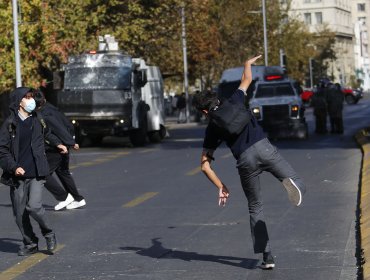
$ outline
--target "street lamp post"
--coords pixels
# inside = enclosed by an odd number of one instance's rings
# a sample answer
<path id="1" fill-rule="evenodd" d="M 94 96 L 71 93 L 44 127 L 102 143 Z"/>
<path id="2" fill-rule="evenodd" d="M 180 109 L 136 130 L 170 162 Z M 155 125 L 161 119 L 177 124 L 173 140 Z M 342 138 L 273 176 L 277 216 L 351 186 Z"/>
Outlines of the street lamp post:
<path id="1" fill-rule="evenodd" d="M 184 4 L 181 8 L 182 28 L 182 39 L 183 53 L 184 73 L 184 86 L 186 101 L 186 123 L 190 122 L 189 100 L 188 83 L 188 74 L 187 55 L 186 35 L 185 18 L 185 9 Z"/>
<path id="2" fill-rule="evenodd" d="M 309 66 L 310 82 L 310 87 L 312 90 L 313 86 L 313 64 L 312 66 L 313 62 L 313 58 L 309 58 Z"/>
<path id="3" fill-rule="evenodd" d="M 14 40 L 14 50 L 15 54 L 16 82 L 16 86 L 19 87 L 22 85 L 21 76 L 20 56 L 19 44 L 18 27 L 18 9 L 17 0 L 13 0 L 12 2 L 13 14 L 13 20 Z"/>
<path id="4" fill-rule="evenodd" d="M 263 26 L 264 44 L 264 56 L 265 66 L 268 66 L 268 45 L 267 32 L 266 13 L 266 9 L 265 0 L 261 0 L 262 2 L 262 11 L 250 11 L 246 13 L 251 14 L 260 14 L 262 13 L 263 22 Z"/>

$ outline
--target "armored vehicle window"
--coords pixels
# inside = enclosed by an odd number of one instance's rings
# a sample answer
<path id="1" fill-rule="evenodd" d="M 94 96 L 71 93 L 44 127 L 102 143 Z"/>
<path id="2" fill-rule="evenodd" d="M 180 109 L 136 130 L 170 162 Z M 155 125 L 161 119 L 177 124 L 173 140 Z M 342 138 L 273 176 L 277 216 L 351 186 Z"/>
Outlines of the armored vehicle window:
<path id="1" fill-rule="evenodd" d="M 276 87 L 276 96 L 294 96 L 294 92 L 292 86 L 289 84 L 283 84 Z"/>
<path id="2" fill-rule="evenodd" d="M 81 67 L 79 68 L 72 68 L 66 69 L 65 74 L 65 88 L 70 90 L 83 89 L 129 89 L 131 84 L 131 69 L 124 67 Z"/>
<path id="3" fill-rule="evenodd" d="M 289 96 L 294 96 L 294 91 L 290 83 L 280 83 L 278 84 L 274 83 L 272 84 L 260 84 L 257 88 L 256 95 L 255 93 L 255 98 L 266 98 L 270 97 Z"/>
<path id="4" fill-rule="evenodd" d="M 64 83 L 65 89 L 74 90 L 80 89 L 83 90 L 95 90 L 114 89 L 121 90 L 130 89 L 131 85 L 131 73 L 132 63 L 131 58 L 125 55 L 118 53 L 111 54 L 107 53 L 87 53 L 77 56 L 73 56 L 69 58 L 69 62 L 65 68 L 65 79 Z"/>

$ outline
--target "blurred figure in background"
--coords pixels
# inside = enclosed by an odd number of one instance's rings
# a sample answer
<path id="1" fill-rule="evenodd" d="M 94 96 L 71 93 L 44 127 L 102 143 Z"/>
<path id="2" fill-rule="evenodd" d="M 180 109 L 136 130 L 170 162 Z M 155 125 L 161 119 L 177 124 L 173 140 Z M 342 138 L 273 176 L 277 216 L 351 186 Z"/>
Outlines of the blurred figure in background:
<path id="1" fill-rule="evenodd" d="M 314 109 L 315 121 L 316 126 L 315 127 L 315 133 L 320 134 L 326 134 L 327 132 L 327 97 L 326 84 L 322 81 L 320 81 L 319 86 L 318 84 L 317 90 L 312 97 L 312 105 Z"/>
<path id="2" fill-rule="evenodd" d="M 186 121 L 186 102 L 185 93 L 183 93 L 178 97 L 176 105 L 178 112 L 178 123 L 185 123 Z"/>
<path id="3" fill-rule="evenodd" d="M 327 101 L 328 105 L 328 110 L 330 121 L 331 129 L 331 133 L 343 134 L 343 120 L 342 113 L 343 109 L 344 95 L 341 88 L 340 84 L 336 83 L 335 85 L 333 84 L 332 83 L 328 89 Z"/>

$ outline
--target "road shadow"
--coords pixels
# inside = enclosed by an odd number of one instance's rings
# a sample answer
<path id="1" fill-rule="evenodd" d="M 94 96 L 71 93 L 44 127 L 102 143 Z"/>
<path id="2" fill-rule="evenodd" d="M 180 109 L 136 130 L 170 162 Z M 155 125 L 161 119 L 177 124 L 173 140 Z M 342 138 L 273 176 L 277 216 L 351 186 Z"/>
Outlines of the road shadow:
<path id="1" fill-rule="evenodd" d="M 1 202 L 0 207 L 11 208 L 12 208 L 12 204 L 10 203 L 2 204 Z"/>
<path id="2" fill-rule="evenodd" d="M 45 204 L 43 204 L 44 209 L 47 211 L 49 211 L 56 212 L 54 208 L 56 206 Z"/>
<path id="3" fill-rule="evenodd" d="M 23 241 L 19 239 L 5 238 L 0 238 L 0 250 L 1 252 L 10 253 L 17 253 L 19 249 L 19 247 L 22 242 Z"/>
<path id="4" fill-rule="evenodd" d="M 259 259 L 242 258 L 229 256 L 223 256 L 207 254 L 202 254 L 195 252 L 191 252 L 175 250 L 166 248 L 162 246 L 162 242 L 158 241 L 161 238 L 152 238 L 152 246 L 148 248 L 136 247 L 120 247 L 121 250 L 130 251 L 136 251 L 136 254 L 152 258 L 159 259 L 176 259 L 190 262 L 191 261 L 202 261 L 218 263 L 246 269 L 254 269 L 258 268 Z"/>

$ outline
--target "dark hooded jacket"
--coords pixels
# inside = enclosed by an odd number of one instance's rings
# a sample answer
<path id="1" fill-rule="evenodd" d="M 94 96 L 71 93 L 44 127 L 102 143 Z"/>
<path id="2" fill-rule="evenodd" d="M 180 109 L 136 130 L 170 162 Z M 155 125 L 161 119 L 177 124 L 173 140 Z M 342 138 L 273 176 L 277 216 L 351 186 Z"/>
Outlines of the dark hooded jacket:
<path id="1" fill-rule="evenodd" d="M 42 114 L 43 118 L 44 118 L 47 125 L 51 130 L 52 134 L 56 136 L 64 145 L 70 147 L 76 144 L 74 137 L 74 128 L 72 124 L 66 117 L 59 109 L 48 102 L 45 102 L 39 110 Z M 52 150 L 56 150 L 55 146 L 47 145 L 47 151 Z"/>
<path id="2" fill-rule="evenodd" d="M 18 126 L 19 119 L 18 115 L 19 105 L 22 99 L 31 89 L 26 87 L 19 87 L 12 92 L 10 96 L 10 114 L 3 124 L 0 131 L 0 166 L 3 170 L 3 175 L 1 176 L 7 180 L 15 176 L 15 170 L 20 167 L 18 163 L 19 157 L 19 124 Z M 50 133 L 49 129 L 41 124 L 41 118 L 37 116 L 37 113 L 33 112 L 31 116 L 32 120 L 32 134 L 31 139 L 32 155 L 34 159 L 37 170 L 37 176 L 43 177 L 49 174 L 49 168 L 46 157 L 44 143 L 46 141 L 55 146 L 61 144 L 61 141 Z"/>

